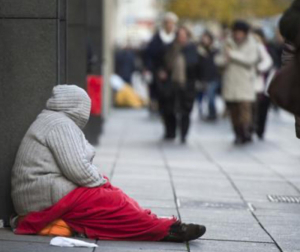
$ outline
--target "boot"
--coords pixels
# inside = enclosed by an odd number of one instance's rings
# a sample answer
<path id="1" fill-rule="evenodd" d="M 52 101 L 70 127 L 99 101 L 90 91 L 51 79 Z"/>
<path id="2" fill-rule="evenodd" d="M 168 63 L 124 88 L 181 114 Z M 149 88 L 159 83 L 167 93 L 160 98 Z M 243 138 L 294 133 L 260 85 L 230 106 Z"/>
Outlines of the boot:
<path id="1" fill-rule="evenodd" d="M 186 115 L 182 115 L 180 119 L 180 122 L 181 144 L 185 144 L 186 143 L 186 139 L 188 132 L 190 124 L 190 119 L 188 114 Z"/>
<path id="2" fill-rule="evenodd" d="M 169 233 L 166 237 L 162 239 L 162 241 L 175 242 L 185 242 L 197 239 L 204 235 L 206 231 L 206 227 L 201 225 L 191 224 L 180 223 L 179 221 L 175 223 L 170 227 Z"/>
<path id="3" fill-rule="evenodd" d="M 241 128 L 243 143 L 248 143 L 252 142 L 252 134 L 251 127 L 249 126 L 244 126 Z"/>
<path id="4" fill-rule="evenodd" d="M 243 143 L 243 140 L 241 128 L 237 126 L 234 126 L 235 139 L 234 142 L 235 145 L 239 145 Z"/>
<path id="5" fill-rule="evenodd" d="M 163 118 L 165 129 L 165 131 L 164 140 L 170 141 L 168 140 L 174 140 L 176 136 L 176 120 L 174 123 L 174 119 L 172 115 L 165 115 Z"/>

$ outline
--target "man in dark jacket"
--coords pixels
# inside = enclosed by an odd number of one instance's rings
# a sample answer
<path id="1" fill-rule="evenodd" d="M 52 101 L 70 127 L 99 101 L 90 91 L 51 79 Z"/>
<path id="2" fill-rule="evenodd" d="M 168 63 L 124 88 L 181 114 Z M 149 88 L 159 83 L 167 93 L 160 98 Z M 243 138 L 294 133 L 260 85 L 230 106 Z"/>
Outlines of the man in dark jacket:
<path id="1" fill-rule="evenodd" d="M 291 6 L 284 14 L 280 22 L 280 31 L 283 37 L 285 38 L 286 42 L 282 58 L 282 64 L 285 65 L 289 63 L 290 61 L 294 59 L 296 52 L 300 50 L 300 0 L 295 0 Z M 296 134 L 299 139 L 300 139 L 300 117 L 296 117 Z M 300 81 L 299 84 L 300 86 Z"/>
<path id="2" fill-rule="evenodd" d="M 135 51 L 128 46 L 124 46 L 126 47 L 116 50 L 115 59 L 116 74 L 120 76 L 126 83 L 131 84 L 131 79 L 132 75 L 135 70 Z"/>
<path id="3" fill-rule="evenodd" d="M 195 95 L 195 83 L 197 75 L 197 66 L 198 60 L 196 46 L 190 41 L 191 35 L 188 29 L 184 27 L 178 29 L 176 38 L 174 42 L 167 51 L 165 58 L 164 72 L 167 77 L 165 80 L 161 80 L 158 84 L 160 112 L 163 118 L 165 129 L 165 140 L 171 140 L 175 139 L 177 126 L 180 130 L 181 143 L 185 144 L 190 124 L 190 114 L 193 107 Z"/>
<path id="4" fill-rule="evenodd" d="M 152 82 L 150 85 L 150 111 L 154 111 L 157 110 L 157 98 L 158 100 L 157 84 L 161 78 L 163 79 L 168 78 L 160 71 L 163 67 L 164 61 L 164 56 L 166 52 L 168 47 L 172 44 L 175 38 L 176 34 L 176 25 L 178 21 L 177 16 L 173 13 L 166 13 L 164 17 L 162 26 L 153 37 L 145 51 L 145 66 L 147 70 L 151 72 L 152 76 Z"/>

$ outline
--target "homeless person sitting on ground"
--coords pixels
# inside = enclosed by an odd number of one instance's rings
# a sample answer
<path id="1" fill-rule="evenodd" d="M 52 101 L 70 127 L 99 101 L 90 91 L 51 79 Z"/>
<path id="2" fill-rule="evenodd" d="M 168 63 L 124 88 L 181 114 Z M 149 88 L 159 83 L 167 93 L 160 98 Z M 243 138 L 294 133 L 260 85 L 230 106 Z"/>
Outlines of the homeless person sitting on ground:
<path id="1" fill-rule="evenodd" d="M 197 239 L 205 233 L 205 226 L 181 223 L 175 218 L 159 218 L 149 210 L 141 208 L 138 203 L 129 197 L 121 190 L 111 185 L 107 178 L 100 174 L 92 162 L 95 153 L 93 148 L 86 140 L 82 131 L 89 118 L 91 102 L 85 91 L 75 85 L 59 85 L 54 87 L 52 96 L 47 102 L 46 109 L 42 111 L 27 132 L 20 146 L 12 172 L 12 197 L 15 209 L 18 215 L 11 222 L 16 234 L 49 234 L 46 229 L 56 225 L 69 229 L 70 233 L 66 232 L 66 236 L 73 234 L 80 234 L 92 239 L 115 240 L 162 241 L 182 242 Z M 59 235 L 54 233 L 50 231 L 50 235 Z"/>

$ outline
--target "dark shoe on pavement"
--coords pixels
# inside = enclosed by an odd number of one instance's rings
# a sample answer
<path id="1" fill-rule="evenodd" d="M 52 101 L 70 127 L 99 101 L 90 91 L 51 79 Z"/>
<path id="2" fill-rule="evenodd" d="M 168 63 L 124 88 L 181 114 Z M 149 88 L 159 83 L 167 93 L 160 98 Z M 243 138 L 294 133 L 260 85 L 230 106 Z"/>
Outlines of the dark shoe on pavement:
<path id="1" fill-rule="evenodd" d="M 264 135 L 260 133 L 256 133 L 259 140 L 263 141 L 264 139 Z"/>
<path id="2" fill-rule="evenodd" d="M 243 142 L 244 144 L 253 142 L 252 137 L 250 134 L 243 137 Z"/>
<path id="3" fill-rule="evenodd" d="M 184 145 L 186 144 L 186 138 L 181 138 L 181 144 Z"/>
<path id="4" fill-rule="evenodd" d="M 252 141 L 252 137 L 248 138 L 236 138 L 234 142 L 235 145 L 244 145 L 248 143 L 251 143 Z"/>
<path id="5" fill-rule="evenodd" d="M 216 116 L 208 115 L 210 116 L 206 117 L 205 121 L 209 122 L 213 122 L 217 120 L 217 117 Z"/>
<path id="6" fill-rule="evenodd" d="M 237 135 L 234 141 L 234 144 L 237 145 L 242 145 L 246 143 L 246 141 L 244 137 L 240 135 Z"/>
<path id="7" fill-rule="evenodd" d="M 167 135 L 167 133 L 164 137 L 164 140 L 167 141 L 171 141 L 175 140 L 176 136 L 174 135 Z"/>
<path id="8" fill-rule="evenodd" d="M 169 233 L 166 237 L 162 239 L 162 241 L 175 242 L 185 242 L 197 239 L 204 235 L 206 231 L 206 227 L 201 225 L 193 224 L 187 224 L 179 222 L 175 222 L 170 228 Z"/>

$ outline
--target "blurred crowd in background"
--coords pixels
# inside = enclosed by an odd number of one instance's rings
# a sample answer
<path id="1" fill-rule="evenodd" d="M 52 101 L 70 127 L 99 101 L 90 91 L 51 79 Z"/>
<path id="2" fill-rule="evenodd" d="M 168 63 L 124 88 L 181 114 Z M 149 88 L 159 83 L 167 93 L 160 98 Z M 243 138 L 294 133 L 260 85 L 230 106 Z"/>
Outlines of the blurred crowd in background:
<path id="1" fill-rule="evenodd" d="M 226 23 L 218 22 L 209 22 L 193 25 L 185 20 L 181 20 L 174 12 L 166 12 L 161 14 L 152 35 L 143 40 L 135 41 L 130 36 L 117 46 L 115 56 L 115 74 L 111 79 L 112 86 L 115 91 L 115 105 L 123 107 L 132 107 L 137 108 L 147 106 L 151 115 L 160 114 L 163 122 L 165 131 L 164 139 L 169 141 L 175 139 L 178 131 L 182 143 L 186 143 L 190 122 L 190 115 L 193 108 L 197 109 L 200 121 L 215 122 L 220 118 L 230 117 L 235 138 L 233 143 L 240 145 L 252 142 L 254 134 L 260 141 L 264 139 L 268 111 L 272 106 L 276 111 L 277 107 L 272 105 L 266 91 L 268 84 L 281 66 L 281 57 L 283 46 L 283 40 L 276 27 L 280 16 L 273 17 L 259 22 L 255 19 L 236 19 Z"/>

